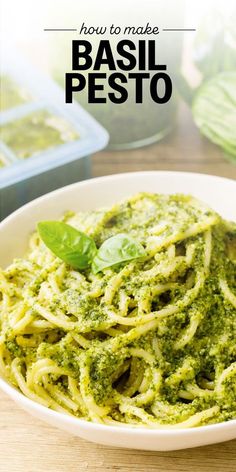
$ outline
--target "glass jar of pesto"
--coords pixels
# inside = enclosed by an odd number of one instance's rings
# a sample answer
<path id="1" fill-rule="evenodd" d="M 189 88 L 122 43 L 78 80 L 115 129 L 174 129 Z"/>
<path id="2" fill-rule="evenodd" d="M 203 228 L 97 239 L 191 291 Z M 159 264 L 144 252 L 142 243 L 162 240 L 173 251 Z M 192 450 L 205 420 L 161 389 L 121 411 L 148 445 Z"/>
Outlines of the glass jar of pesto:
<path id="1" fill-rule="evenodd" d="M 148 20 L 150 25 L 159 27 L 159 34 L 147 36 L 141 35 L 132 35 L 125 36 L 121 34 L 115 37 L 109 35 L 87 35 L 76 33 L 60 33 L 60 37 L 54 35 L 48 36 L 49 45 L 51 74 L 64 88 L 65 84 L 65 73 L 71 71 L 71 45 L 73 39 L 84 39 L 89 41 L 95 51 L 100 40 L 109 39 L 113 53 L 116 49 L 116 43 L 123 39 L 129 39 L 138 43 L 139 40 L 156 40 L 156 63 L 167 66 L 167 73 L 171 78 L 173 87 L 172 98 L 166 104 L 157 104 L 150 98 L 150 80 L 143 80 L 143 104 L 137 104 L 135 98 L 135 89 L 133 81 L 125 85 L 129 95 L 128 100 L 122 104 L 114 104 L 108 99 L 106 103 L 88 103 L 88 89 L 84 90 L 75 95 L 75 99 L 105 127 L 110 134 L 109 148 L 115 150 L 130 149 L 154 143 L 167 135 L 175 125 L 175 121 L 178 102 L 176 90 L 175 77 L 179 72 L 181 67 L 183 33 L 179 31 L 163 31 L 172 27 L 184 27 L 184 0 L 179 1 L 178 9 L 174 8 L 174 18 L 172 13 L 174 0 L 165 0 L 152 5 L 148 3 L 146 13 L 138 5 L 129 13 L 126 5 L 125 16 L 117 7 L 117 12 L 109 16 L 107 11 L 102 12 L 106 15 L 99 18 L 99 14 L 94 21 L 93 25 L 108 25 L 114 22 L 114 14 L 116 19 L 115 23 L 119 24 L 121 28 L 127 25 L 145 25 Z M 82 10 L 84 14 L 74 11 L 74 18 L 91 19 L 92 14 L 86 11 L 86 4 Z M 107 84 L 103 80 L 104 90 L 95 92 L 97 96 L 107 96 Z M 110 72 L 105 65 L 99 72 Z M 89 71 L 82 71 L 86 78 Z M 131 72 L 139 72 L 137 68 Z M 150 14 L 153 19 L 149 21 Z M 84 23 L 89 24 L 89 19 Z"/>

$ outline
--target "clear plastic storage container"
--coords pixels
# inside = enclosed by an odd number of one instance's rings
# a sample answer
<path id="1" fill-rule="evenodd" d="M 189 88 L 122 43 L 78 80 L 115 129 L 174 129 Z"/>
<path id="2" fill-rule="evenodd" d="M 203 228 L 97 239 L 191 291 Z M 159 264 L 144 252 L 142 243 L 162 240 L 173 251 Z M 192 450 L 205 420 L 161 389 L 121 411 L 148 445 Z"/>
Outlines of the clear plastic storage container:
<path id="1" fill-rule="evenodd" d="M 64 91 L 49 78 L 36 69 L 15 51 L 8 51 L 2 65 L 1 72 L 0 132 L 0 220 L 4 218 L 15 209 L 38 196 L 65 185 L 88 178 L 90 174 L 90 155 L 104 148 L 108 142 L 108 134 L 105 129 L 78 104 L 65 104 L 64 97 Z"/>

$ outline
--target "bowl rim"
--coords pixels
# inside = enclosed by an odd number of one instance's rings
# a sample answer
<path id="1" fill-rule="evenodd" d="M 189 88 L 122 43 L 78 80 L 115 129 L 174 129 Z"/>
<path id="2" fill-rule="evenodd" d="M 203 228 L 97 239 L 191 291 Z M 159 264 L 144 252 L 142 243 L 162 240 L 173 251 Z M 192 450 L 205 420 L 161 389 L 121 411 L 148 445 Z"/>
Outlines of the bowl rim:
<path id="1" fill-rule="evenodd" d="M 181 178 L 179 177 L 192 178 L 202 180 L 210 180 L 213 182 L 222 182 L 229 183 L 236 186 L 236 180 L 211 174 L 180 171 L 156 170 L 152 170 L 148 171 L 140 171 L 119 173 L 96 177 L 91 178 L 64 186 L 40 196 L 25 204 L 15 210 L 0 222 L 0 230 L 3 225 L 26 210 L 31 208 L 49 198 L 57 196 L 66 191 L 70 191 L 78 187 L 85 188 L 93 183 L 95 184 L 99 182 L 103 183 L 110 180 L 114 180 L 114 179 L 118 181 L 124 179 L 134 178 L 142 175 L 146 177 L 153 175 L 174 177 Z"/>
<path id="2" fill-rule="evenodd" d="M 64 423 L 71 426 L 87 428 L 100 432 L 111 432 L 121 434 L 126 433 L 129 435 L 139 436 L 141 433 L 151 437 L 156 436 L 160 436 L 175 437 L 176 435 L 184 437 L 190 433 L 197 436 L 200 433 L 209 433 L 229 429 L 235 426 L 235 438 L 236 436 L 236 419 L 232 419 L 227 421 L 189 428 L 180 428 L 172 429 L 167 427 L 159 428 L 151 428 L 142 426 L 138 427 L 124 424 L 125 425 L 110 425 L 93 422 L 79 418 L 78 417 L 53 410 L 27 397 L 1 376 L 0 377 L 0 389 L 18 403 L 24 406 L 28 410 L 46 414 L 44 416 L 55 419 L 62 419 Z"/>
<path id="3" fill-rule="evenodd" d="M 232 419 L 227 421 L 189 428 L 171 429 L 167 427 L 159 428 L 150 428 L 142 426 L 138 427 L 124 424 L 124 426 L 120 425 L 109 425 L 98 423 L 94 423 L 77 417 L 73 415 L 68 415 L 51 409 L 27 397 L 12 385 L 0 374 L 0 388 L 8 395 L 19 404 L 23 405 L 25 409 L 42 413 L 50 418 L 57 420 L 62 419 L 64 424 L 77 427 L 88 428 L 94 431 L 117 433 L 121 435 L 124 433 L 128 435 L 137 436 L 143 434 L 148 437 L 162 436 L 165 437 L 185 436 L 190 434 L 194 436 L 200 433 L 209 433 L 229 429 L 235 426 L 235 438 L 236 436 L 236 419 Z M 124 179 L 142 175 L 147 177 L 155 174 L 159 176 L 181 177 L 189 177 L 202 180 L 220 181 L 233 184 L 236 191 L 236 180 L 209 174 L 179 171 L 162 171 L 154 170 L 152 171 L 142 171 L 113 174 L 89 179 L 81 182 L 77 182 L 60 188 L 51 192 L 45 194 L 35 199 L 16 210 L 4 219 L 0 224 L 0 232 L 12 220 L 21 213 L 29 210 L 35 206 L 48 199 L 54 198 L 58 195 L 64 192 L 70 191 L 79 187 L 89 187 L 91 184 L 100 182 L 101 183 L 114 179 L 118 181 Z"/>

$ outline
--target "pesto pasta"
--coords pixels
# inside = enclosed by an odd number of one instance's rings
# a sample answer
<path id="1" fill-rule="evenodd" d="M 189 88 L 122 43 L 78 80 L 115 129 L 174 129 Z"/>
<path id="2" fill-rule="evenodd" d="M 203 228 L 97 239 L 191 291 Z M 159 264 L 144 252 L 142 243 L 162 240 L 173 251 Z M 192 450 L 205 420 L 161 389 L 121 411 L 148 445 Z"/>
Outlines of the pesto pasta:
<path id="1" fill-rule="evenodd" d="M 236 224 L 225 221 L 206 205 L 190 196 L 140 193 L 110 208 L 75 214 L 69 211 L 63 218 L 63 222 L 89 237 L 83 236 L 87 244 L 94 240 L 91 258 L 98 248 L 97 264 L 77 269 L 55 255 L 44 243 L 38 231 L 31 236 L 27 255 L 21 259 L 16 259 L 4 270 L 0 270 L 0 372 L 27 397 L 57 411 L 90 421 L 110 425 L 155 428 L 186 428 L 225 421 L 236 418 Z M 115 264 L 108 264 L 100 250 L 105 241 L 111 258 L 114 236 L 119 236 L 119 247 L 114 258 Z M 129 258 L 121 248 L 124 241 L 133 254 Z"/>

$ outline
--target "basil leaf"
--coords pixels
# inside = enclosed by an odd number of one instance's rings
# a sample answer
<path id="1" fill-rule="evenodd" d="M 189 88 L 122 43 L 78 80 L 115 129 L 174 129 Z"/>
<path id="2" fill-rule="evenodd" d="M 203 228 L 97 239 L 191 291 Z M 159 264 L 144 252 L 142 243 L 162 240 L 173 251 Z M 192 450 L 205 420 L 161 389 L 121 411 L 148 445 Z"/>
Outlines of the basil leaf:
<path id="1" fill-rule="evenodd" d="M 145 255 L 145 251 L 142 245 L 138 242 L 133 239 L 129 236 L 125 234 L 117 234 L 104 242 L 99 249 L 93 261 L 92 265 L 92 269 L 95 274 L 104 269 L 112 266 L 116 264 L 138 258 Z"/>
<path id="2" fill-rule="evenodd" d="M 45 245 L 57 256 L 75 269 L 85 269 L 91 265 L 93 259 L 97 252 L 97 248 L 93 239 L 84 233 L 79 231 L 73 227 L 63 222 L 55 221 L 46 221 L 38 223 L 38 228 L 39 234 Z"/>

